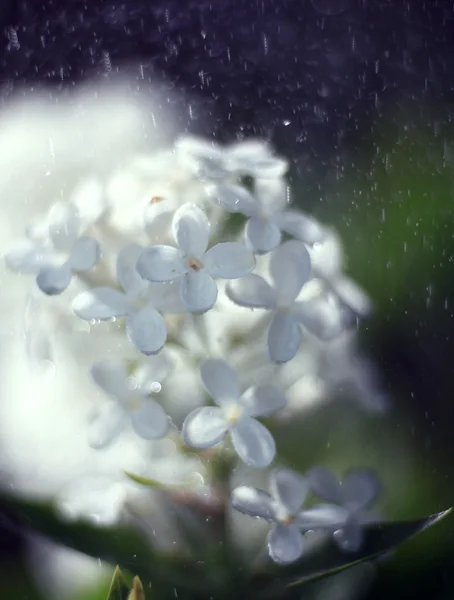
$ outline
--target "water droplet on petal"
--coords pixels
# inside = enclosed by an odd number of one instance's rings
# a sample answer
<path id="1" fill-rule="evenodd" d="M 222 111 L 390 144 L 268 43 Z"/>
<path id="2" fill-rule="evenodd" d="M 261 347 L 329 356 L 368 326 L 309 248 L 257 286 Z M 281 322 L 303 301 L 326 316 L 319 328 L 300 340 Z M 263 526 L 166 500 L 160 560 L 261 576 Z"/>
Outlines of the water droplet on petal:
<path id="1" fill-rule="evenodd" d="M 156 381 L 154 383 L 153 381 L 150 387 L 152 393 L 158 393 L 161 391 L 162 387 L 160 383 Z"/>

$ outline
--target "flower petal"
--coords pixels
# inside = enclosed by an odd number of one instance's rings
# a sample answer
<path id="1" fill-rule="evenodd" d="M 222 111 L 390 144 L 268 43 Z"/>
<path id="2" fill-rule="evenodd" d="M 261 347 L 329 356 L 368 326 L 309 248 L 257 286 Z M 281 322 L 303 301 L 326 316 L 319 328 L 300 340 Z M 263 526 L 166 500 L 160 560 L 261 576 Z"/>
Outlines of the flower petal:
<path id="1" fill-rule="evenodd" d="M 146 205 L 143 216 L 144 222 L 144 228 L 146 233 L 152 242 L 157 243 L 164 241 L 171 230 L 172 221 L 175 211 L 174 204 L 165 198 L 161 201 L 149 204 Z"/>
<path id="2" fill-rule="evenodd" d="M 300 511 L 295 520 L 295 524 L 303 531 L 316 530 L 324 530 L 328 532 L 333 532 L 338 528 L 343 526 L 349 515 L 348 511 L 345 509 L 336 505 L 330 504 L 326 504 L 322 505 L 318 505 L 310 509 Z"/>
<path id="3" fill-rule="evenodd" d="M 224 151 L 222 147 L 213 142 L 208 142 L 204 139 L 193 136 L 183 136 L 176 141 L 175 146 L 176 150 L 192 157 L 199 163 L 199 176 L 206 179 L 218 179 L 226 177 L 228 174 L 225 165 Z"/>
<path id="4" fill-rule="evenodd" d="M 246 222 L 245 233 L 245 237 L 247 241 L 254 250 L 259 253 L 266 253 L 278 247 L 281 241 L 281 233 L 279 229 L 271 219 L 264 219 L 257 217 L 252 217 Z"/>
<path id="5" fill-rule="evenodd" d="M 357 468 L 349 471 L 341 482 L 341 491 L 343 498 L 343 505 L 352 511 L 356 511 L 366 507 L 375 500 L 380 490 L 380 484 L 375 474 L 370 469 Z"/>
<path id="6" fill-rule="evenodd" d="M 324 467 L 314 467 L 306 474 L 312 491 L 323 500 L 341 505 L 343 501 L 343 496 L 340 485 L 338 481 L 331 471 Z"/>
<path id="7" fill-rule="evenodd" d="M 169 419 L 161 405 L 153 399 L 142 397 L 140 401 L 140 406 L 135 410 L 129 411 L 132 426 L 139 437 L 149 440 L 159 439 L 165 436 L 169 428 Z"/>
<path id="8" fill-rule="evenodd" d="M 230 300 L 240 306 L 251 308 L 263 308 L 270 309 L 275 307 L 276 301 L 276 291 L 261 277 L 254 274 L 250 274 L 238 280 L 229 282 L 226 288 L 226 293 Z"/>
<path id="9" fill-rule="evenodd" d="M 258 421 L 251 417 L 244 417 L 231 427 L 230 431 L 233 445 L 236 451 L 245 464 L 250 466 L 259 468 L 268 466 L 273 461 L 276 451 L 274 439 L 268 429 Z"/>
<path id="10" fill-rule="evenodd" d="M 304 542 L 303 535 L 295 525 L 284 525 L 278 524 L 271 529 L 268 535 L 267 542 L 269 553 L 273 561 L 282 564 L 287 564 L 296 561 L 303 554 Z"/>
<path id="11" fill-rule="evenodd" d="M 261 159 L 271 156 L 271 151 L 269 143 L 261 139 L 247 139 L 230 144 L 225 150 L 226 155 L 228 156 L 229 160 L 236 160 L 239 164 L 243 161 L 256 162 Z"/>
<path id="12" fill-rule="evenodd" d="M 59 267 L 45 267 L 40 270 L 37 276 L 36 281 L 39 288 L 47 295 L 57 295 L 62 293 L 67 288 L 71 281 L 72 273 L 69 263 L 65 263 Z"/>
<path id="13" fill-rule="evenodd" d="M 131 243 L 122 248 L 117 257 L 116 266 L 116 278 L 121 287 L 127 294 L 132 295 L 136 294 L 145 289 L 148 285 L 139 274 L 136 267 L 139 259 L 144 250 L 142 246 L 135 243 Z"/>
<path id="14" fill-rule="evenodd" d="M 72 269 L 79 271 L 85 271 L 91 269 L 99 262 L 101 253 L 100 245 L 96 239 L 86 236 L 82 236 L 76 240 L 72 248 L 69 263 Z"/>
<path id="15" fill-rule="evenodd" d="M 183 275 L 186 271 L 186 267 L 179 250 L 170 246 L 160 245 L 156 245 L 144 250 L 137 262 L 137 270 L 141 277 L 150 281 L 165 282 L 170 281 Z"/>
<path id="16" fill-rule="evenodd" d="M 54 262 L 55 256 L 54 252 L 39 245 L 36 242 L 26 239 L 14 243 L 9 250 L 4 256 L 5 264 L 10 270 L 25 273 L 35 274 L 42 268 L 46 266 L 51 266 Z"/>
<path id="17" fill-rule="evenodd" d="M 309 254 L 305 246 L 302 242 L 295 240 L 291 240 L 284 243 L 274 251 L 271 256 L 269 270 L 280 299 L 288 305 L 295 301 L 302 287 L 309 277 L 311 267 Z"/>
<path id="18" fill-rule="evenodd" d="M 146 395 L 156 390 L 155 389 L 156 383 L 161 383 L 168 375 L 172 367 L 172 363 L 167 355 L 163 352 L 158 354 L 149 356 L 141 362 L 131 375 L 132 385 L 142 393 Z"/>
<path id="19" fill-rule="evenodd" d="M 287 468 L 273 469 L 270 475 L 270 491 L 273 497 L 281 505 L 294 516 L 302 505 L 309 490 L 309 482 L 299 474 Z"/>
<path id="20" fill-rule="evenodd" d="M 309 245 L 311 245 L 322 242 L 324 239 L 326 234 L 324 228 L 313 218 L 299 211 L 293 210 L 286 210 L 275 215 L 275 223 L 280 229 L 299 240 Z"/>
<path id="21" fill-rule="evenodd" d="M 370 299 L 362 289 L 351 279 L 344 277 L 340 277 L 335 282 L 333 288 L 340 301 L 344 304 L 357 315 L 361 317 L 366 317 L 371 311 L 372 305 Z"/>
<path id="22" fill-rule="evenodd" d="M 285 363 L 292 359 L 296 354 L 300 345 L 301 335 L 296 319 L 293 315 L 282 311 L 276 311 L 271 322 L 268 333 L 268 349 L 271 360 L 277 363 Z"/>
<path id="23" fill-rule="evenodd" d="M 165 344 L 167 337 L 167 329 L 162 315 L 155 309 L 151 306 L 147 306 L 137 312 L 130 314 L 127 319 L 126 326 L 126 332 L 129 339 L 141 353 L 148 355 L 157 353 Z"/>
<path id="24" fill-rule="evenodd" d="M 208 359 L 203 362 L 201 366 L 201 375 L 203 383 L 207 391 L 216 403 L 221 406 L 233 401 L 237 401 L 240 395 L 240 391 L 237 377 L 235 372 L 226 361 L 219 359 Z"/>
<path id="25" fill-rule="evenodd" d="M 255 517 L 259 517 L 271 521 L 275 518 L 273 499 L 270 494 L 262 490 L 247 486 L 240 486 L 232 490 L 231 497 L 232 507 L 245 514 Z"/>
<path id="26" fill-rule="evenodd" d="M 218 186 L 217 193 L 217 202 L 226 210 L 233 213 L 241 213 L 249 217 L 257 215 L 259 211 L 259 204 L 255 197 L 246 189 L 242 186 L 235 184 L 227 183 L 223 183 Z"/>
<path id="27" fill-rule="evenodd" d="M 69 203 L 59 202 L 52 207 L 49 213 L 48 219 L 49 227 L 49 235 L 55 247 L 60 250 L 69 250 L 77 239 L 80 228 L 80 218 L 78 210 L 73 204 Z"/>
<path id="28" fill-rule="evenodd" d="M 203 262 L 212 277 L 217 277 L 231 279 L 243 277 L 251 272 L 255 265 L 255 259 L 253 253 L 244 244 L 233 242 L 224 242 L 216 245 L 209 249 L 203 257 Z"/>
<path id="29" fill-rule="evenodd" d="M 260 385 L 249 388 L 241 397 L 239 402 L 246 410 L 248 415 L 254 417 L 269 415 L 274 413 L 285 407 L 287 403 L 286 397 L 283 391 L 276 386 L 269 384 L 271 385 Z"/>
<path id="30" fill-rule="evenodd" d="M 325 296 L 320 296 L 307 300 L 299 301 L 294 304 L 292 312 L 298 320 L 308 332 L 322 340 L 331 340 L 338 336 L 345 328 L 344 317 L 339 305 L 331 299 Z"/>
<path id="31" fill-rule="evenodd" d="M 172 230 L 175 241 L 181 251 L 186 255 L 192 257 L 201 258 L 207 249 L 210 233 L 210 223 L 207 216 L 204 211 L 195 204 L 186 203 L 175 212 L 172 223 Z"/>
<path id="32" fill-rule="evenodd" d="M 95 383 L 108 395 L 122 401 L 130 397 L 132 391 L 129 382 L 128 372 L 124 361 L 116 359 L 110 359 L 97 362 L 93 364 L 90 370 L 90 374 Z"/>
<path id="33" fill-rule="evenodd" d="M 76 315 L 83 319 L 88 320 L 95 319 L 106 320 L 114 317 L 128 315 L 130 307 L 125 294 L 124 293 L 109 287 L 100 287 L 80 293 L 72 302 L 72 308 Z"/>
<path id="34" fill-rule="evenodd" d="M 92 448 L 99 449 L 105 448 L 113 442 L 120 434 L 126 422 L 126 414 L 121 405 L 115 402 L 110 401 L 103 404 L 91 420 L 88 429 L 88 440 L 89 444 Z"/>
<path id="35" fill-rule="evenodd" d="M 216 283 L 209 273 L 204 271 L 187 273 L 181 278 L 180 290 L 181 296 L 188 310 L 195 313 L 202 313 L 212 308 L 216 301 L 218 292 Z"/>
<path id="36" fill-rule="evenodd" d="M 287 184 L 286 180 L 282 178 L 268 178 L 260 179 L 261 178 L 255 180 L 254 185 L 254 192 L 259 200 L 261 206 L 265 209 L 266 213 L 270 215 L 275 213 L 279 213 L 282 209 L 286 207 L 288 203 Z"/>
<path id="37" fill-rule="evenodd" d="M 189 446 L 197 448 L 206 448 L 211 447 L 220 442 L 223 438 L 228 429 L 228 425 L 223 415 L 222 409 L 218 407 L 202 407 L 191 412 L 186 418 L 183 424 L 182 435 L 184 442 Z"/>

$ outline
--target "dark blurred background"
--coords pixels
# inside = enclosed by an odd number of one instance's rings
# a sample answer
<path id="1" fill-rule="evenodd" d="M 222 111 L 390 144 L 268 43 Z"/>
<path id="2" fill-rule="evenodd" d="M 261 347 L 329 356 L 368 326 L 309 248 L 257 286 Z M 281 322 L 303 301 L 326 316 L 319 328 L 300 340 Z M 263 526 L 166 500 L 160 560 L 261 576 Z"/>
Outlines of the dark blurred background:
<path id="1" fill-rule="evenodd" d="M 145 96 L 153 81 L 176 106 L 181 129 L 223 139 L 252 134 L 269 137 L 281 153 L 292 158 L 291 177 L 298 203 L 338 229 L 345 243 L 349 272 L 370 294 L 376 304 L 373 316 L 359 326 L 363 348 L 378 366 L 394 410 L 384 425 L 370 425 L 385 445 L 392 438 L 403 439 L 418 463 L 418 479 L 396 511 L 396 517 L 405 518 L 435 512 L 454 504 L 454 249 L 453 196 L 454 170 L 454 3 L 450 0 L 132 0 L 114 1 L 86 0 L 3 0 L 0 16 L 3 49 L 0 56 L 1 100 L 6 104 L 27 89 L 57 88 L 64 94 L 85 79 L 97 75 L 109 79 L 123 72 L 134 73 L 130 83 L 131 94 Z M 364 598 L 447 600 L 454 597 L 454 519 L 446 520 L 435 530 L 405 545 L 392 560 L 380 566 L 377 578 Z M 23 573 L 21 535 L 6 528 L 0 533 L 3 573 L 17 573 L 16 598 L 40 598 Z"/>

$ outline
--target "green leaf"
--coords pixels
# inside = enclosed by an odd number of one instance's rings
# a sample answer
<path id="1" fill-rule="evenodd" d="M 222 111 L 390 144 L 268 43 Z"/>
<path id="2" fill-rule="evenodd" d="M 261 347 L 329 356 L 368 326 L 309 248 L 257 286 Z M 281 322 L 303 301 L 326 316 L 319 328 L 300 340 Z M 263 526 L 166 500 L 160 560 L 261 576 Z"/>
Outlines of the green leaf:
<path id="1" fill-rule="evenodd" d="M 0 495 L 0 509 L 12 515 L 24 525 L 56 542 L 88 555 L 122 567 L 141 576 L 142 581 L 153 582 L 155 587 L 169 589 L 178 588 L 206 592 L 203 570 L 195 561 L 175 553 L 156 551 L 144 533 L 137 528 L 123 526 L 105 527 L 98 527 L 86 521 L 68 522 L 61 518 L 51 503 L 27 500 L 15 497 L 3 491 Z"/>
<path id="2" fill-rule="evenodd" d="M 124 471 L 125 474 L 129 479 L 138 484 L 146 487 L 159 489 L 167 487 L 158 482 L 149 478 L 139 475 L 137 475 L 127 471 Z"/>
<path id="3" fill-rule="evenodd" d="M 369 561 L 387 553 L 395 547 L 436 523 L 449 514 L 451 509 L 422 519 L 411 521 L 382 523 L 378 525 L 371 525 L 364 529 L 364 541 L 360 550 L 354 553 L 348 553 L 340 550 L 331 536 L 300 560 L 287 566 L 267 565 L 266 571 L 256 572 L 250 583 L 251 589 L 250 595 L 259 598 L 275 598 L 284 593 L 285 589 L 329 576 L 365 561 Z"/>
<path id="4" fill-rule="evenodd" d="M 114 572 L 109 590 L 106 600 L 127 600 L 129 595 L 129 587 L 127 584 L 119 567 L 117 566 Z"/>

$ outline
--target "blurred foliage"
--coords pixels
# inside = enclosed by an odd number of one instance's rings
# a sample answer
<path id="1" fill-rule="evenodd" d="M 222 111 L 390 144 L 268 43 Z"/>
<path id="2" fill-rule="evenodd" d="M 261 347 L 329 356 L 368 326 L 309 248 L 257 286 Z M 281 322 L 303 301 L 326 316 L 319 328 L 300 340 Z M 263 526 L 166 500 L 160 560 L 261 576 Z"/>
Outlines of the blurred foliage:
<path id="1" fill-rule="evenodd" d="M 256 600 L 288 598 L 293 592 L 293 587 L 331 576 L 364 561 L 371 561 L 385 554 L 403 542 L 433 525 L 446 516 L 447 512 L 414 521 L 384 523 L 363 527 L 364 540 L 358 552 L 348 553 L 341 551 L 332 538 L 312 538 L 312 551 L 294 563 L 287 566 L 269 565 L 265 568 L 246 568 L 243 562 L 227 560 L 233 549 L 228 548 L 228 539 L 216 544 L 226 550 L 217 553 L 209 540 L 209 532 L 203 531 L 204 521 L 199 529 L 199 536 L 195 538 L 192 531 L 187 536 L 188 525 L 179 528 L 189 553 L 182 552 L 157 551 L 144 534 L 135 528 L 122 526 L 100 528 L 83 521 L 69 523 L 62 519 L 50 504 L 22 500 L 3 493 L 0 497 L 1 506 L 34 531 L 73 549 L 126 568 L 134 574 L 139 573 L 143 581 L 149 583 L 161 600 L 186 596 L 188 600 L 229 599 L 241 596 Z M 131 584 L 118 566 L 114 573 L 106 600 L 144 600 L 142 585 L 138 576 L 133 577 Z M 204 550 L 206 545 L 211 555 L 211 559 Z"/>

